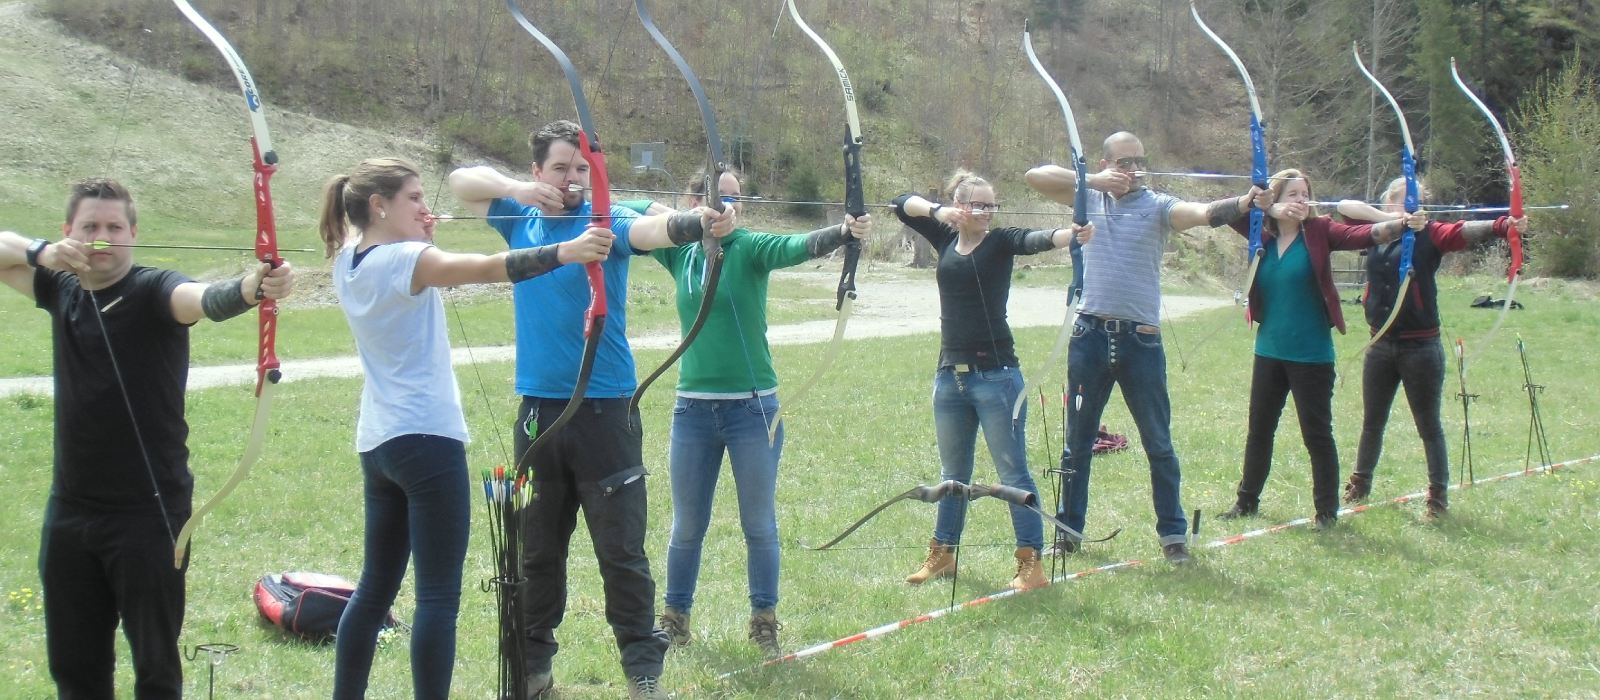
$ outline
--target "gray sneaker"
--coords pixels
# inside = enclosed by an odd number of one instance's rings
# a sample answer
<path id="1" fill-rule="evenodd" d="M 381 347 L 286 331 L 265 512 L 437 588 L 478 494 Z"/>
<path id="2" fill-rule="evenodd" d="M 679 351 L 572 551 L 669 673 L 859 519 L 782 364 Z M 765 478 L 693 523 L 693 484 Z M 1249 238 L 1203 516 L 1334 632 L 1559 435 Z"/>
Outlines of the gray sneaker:
<path id="1" fill-rule="evenodd" d="M 665 607 L 658 620 L 658 628 L 666 633 L 672 646 L 684 646 L 689 644 L 693 638 L 690 629 L 690 623 L 691 615 L 671 607 Z"/>
<path id="2" fill-rule="evenodd" d="M 629 700 L 667 700 L 669 696 L 665 691 L 660 688 L 657 676 L 637 676 L 630 679 L 629 688 Z"/>
<path id="3" fill-rule="evenodd" d="M 524 696 L 525 700 L 543 700 L 553 697 L 553 675 L 551 671 L 526 674 L 524 678 L 526 691 Z"/>
<path id="4" fill-rule="evenodd" d="M 779 658 L 782 654 L 781 647 L 778 640 L 778 631 L 782 629 L 782 625 L 777 620 L 774 609 L 769 608 L 753 611 L 749 624 L 748 639 L 760 648 L 764 656 L 769 659 Z"/>

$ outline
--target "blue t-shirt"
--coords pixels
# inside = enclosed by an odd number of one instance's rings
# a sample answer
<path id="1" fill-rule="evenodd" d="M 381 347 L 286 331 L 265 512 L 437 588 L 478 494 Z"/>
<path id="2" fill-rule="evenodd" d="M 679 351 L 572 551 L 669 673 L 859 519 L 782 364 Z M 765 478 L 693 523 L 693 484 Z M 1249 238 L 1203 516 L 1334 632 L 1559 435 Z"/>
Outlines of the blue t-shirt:
<path id="1" fill-rule="evenodd" d="M 584 265 L 570 264 L 514 285 L 516 348 L 515 391 L 522 396 L 563 399 L 572 395 L 582 356 L 585 316 L 591 298 Z M 637 383 L 634 360 L 626 336 L 626 295 L 630 257 L 629 233 L 636 214 L 624 208 L 612 206 L 612 230 L 617 236 L 604 267 L 608 315 L 585 398 L 619 398 L 631 396 Z M 487 214 L 492 217 L 530 217 L 488 220 L 513 250 L 546 245 L 574 239 L 587 227 L 591 206 L 588 202 L 564 214 L 578 218 L 542 218 L 538 208 L 523 206 L 508 197 L 493 201 Z"/>

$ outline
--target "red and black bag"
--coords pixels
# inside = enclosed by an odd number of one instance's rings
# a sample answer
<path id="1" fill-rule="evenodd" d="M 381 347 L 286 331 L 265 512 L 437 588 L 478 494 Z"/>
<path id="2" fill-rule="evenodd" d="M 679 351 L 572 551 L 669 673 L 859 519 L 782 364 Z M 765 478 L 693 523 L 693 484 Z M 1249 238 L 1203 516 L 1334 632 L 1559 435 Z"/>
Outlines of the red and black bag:
<path id="1" fill-rule="evenodd" d="M 262 617 L 275 626 L 309 640 L 322 641 L 335 635 L 341 617 L 355 590 L 355 584 L 340 576 L 306 572 L 289 572 L 282 574 L 267 574 L 255 584 L 254 597 L 256 605 Z M 391 611 L 386 617 L 383 627 L 395 626 L 398 622 Z"/>

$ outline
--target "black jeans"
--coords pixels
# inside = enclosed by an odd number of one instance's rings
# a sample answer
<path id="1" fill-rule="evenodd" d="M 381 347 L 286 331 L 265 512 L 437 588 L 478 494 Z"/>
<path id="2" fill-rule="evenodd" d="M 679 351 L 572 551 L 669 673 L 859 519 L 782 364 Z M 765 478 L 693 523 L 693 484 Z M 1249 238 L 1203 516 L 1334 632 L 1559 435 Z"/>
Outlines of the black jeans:
<path id="1" fill-rule="evenodd" d="M 1430 486 L 1438 487 L 1441 499 L 1449 480 L 1448 453 L 1440 414 L 1445 373 L 1445 354 L 1440 339 L 1402 340 L 1384 337 L 1369 350 L 1365 360 L 1363 379 L 1364 418 L 1355 472 L 1370 478 L 1381 455 L 1387 420 L 1397 390 L 1402 384 L 1424 449 Z"/>
<path id="2" fill-rule="evenodd" d="M 660 676 L 669 638 L 655 629 L 655 586 L 643 546 L 647 522 L 647 498 L 642 460 L 642 431 L 636 430 L 638 412 L 628 413 L 628 399 L 585 399 L 572 420 L 531 461 L 537 497 L 524 511 L 522 522 L 524 548 L 522 568 L 526 581 L 522 589 L 527 646 L 524 668 L 530 673 L 549 671 L 559 646 L 554 634 L 564 618 L 569 547 L 579 509 L 583 510 L 604 585 L 606 617 L 620 651 L 622 667 L 627 676 Z M 557 418 L 567 401 L 524 397 L 515 431 L 515 455 L 522 455 L 530 442 L 526 425 L 536 423 L 540 431 Z"/>
<path id="3" fill-rule="evenodd" d="M 1335 368 L 1334 363 L 1299 363 L 1258 356 L 1254 362 L 1250 399 L 1248 432 L 1245 447 L 1243 471 L 1237 493 L 1239 505 L 1253 510 L 1257 505 L 1271 468 L 1275 434 L 1288 395 L 1293 395 L 1302 437 L 1310 458 L 1315 512 L 1319 515 L 1335 515 L 1338 509 L 1339 466 L 1336 444 L 1333 436 L 1331 404 L 1334 390 Z"/>
<path id="4" fill-rule="evenodd" d="M 182 570 L 172 566 L 173 539 L 160 513 L 109 513 L 63 503 L 53 498 L 47 503 L 42 532 L 39 567 L 42 581 L 49 668 L 61 700 L 87 699 L 108 700 L 114 696 L 114 636 L 120 620 L 132 654 L 135 682 L 132 696 L 141 700 L 182 697 L 182 659 L 177 643 L 184 615 L 186 561 Z M 176 526 L 187 521 L 188 512 L 170 518 Z"/>

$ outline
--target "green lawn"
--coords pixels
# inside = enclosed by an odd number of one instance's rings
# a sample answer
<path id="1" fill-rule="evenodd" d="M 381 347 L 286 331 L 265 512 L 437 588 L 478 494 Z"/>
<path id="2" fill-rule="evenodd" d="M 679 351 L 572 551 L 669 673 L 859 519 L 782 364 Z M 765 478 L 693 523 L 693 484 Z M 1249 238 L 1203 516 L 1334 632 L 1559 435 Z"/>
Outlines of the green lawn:
<path id="1" fill-rule="evenodd" d="M 745 639 L 744 557 L 730 483 L 721 484 L 694 616 L 696 644 L 669 654 L 665 682 L 682 697 L 1015 697 L 1042 692 L 1102 696 L 1591 695 L 1600 682 L 1596 634 L 1600 465 L 1544 477 L 1517 479 L 1456 493 L 1448 520 L 1424 524 L 1417 504 L 1381 507 L 1343 519 L 1331 534 L 1296 529 L 1199 554 L 1196 566 L 1176 571 L 1158 562 L 1018 596 L 795 663 L 716 678 L 761 660 Z M 790 435 L 780 477 L 780 524 L 785 551 L 781 616 L 785 648 L 797 649 L 940 608 L 952 597 L 948 584 L 909 589 L 899 580 L 919 562 L 934 512 L 919 504 L 897 504 L 831 554 L 801 549 L 831 536 L 881 500 L 939 474 L 927 400 L 935 336 L 850 341 L 843 358 L 803 403 L 790 407 Z M 291 383 L 282 386 L 267 455 L 235 496 L 208 519 L 195 544 L 184 643 L 230 642 L 243 648 L 216 671 L 222 697 L 316 698 L 331 688 L 332 649 L 286 640 L 260 622 L 246 594 L 261 573 L 297 569 L 359 574 L 361 515 L 357 462 L 351 446 L 359 379 Z M 1588 397 L 1600 376 L 1600 358 L 1573 349 L 1592 341 L 1600 316 L 1587 292 L 1559 284 L 1518 294 L 1526 304 L 1472 367 L 1478 476 L 1520 469 L 1527 437 L 1527 401 L 1515 352 L 1516 331 L 1525 333 L 1536 379 L 1550 386 L 1540 401 L 1557 460 L 1600 453 L 1600 413 Z M 1176 442 L 1186 475 L 1185 506 L 1206 511 L 1204 540 L 1310 514 L 1308 466 L 1289 412 L 1259 520 L 1234 526 L 1210 517 L 1228 506 L 1239 470 L 1251 340 L 1232 308 L 1176 322 L 1190 368 L 1169 361 Z M 0 471 L 20 505 L 0 513 L 0 653 L 11 698 L 49 697 L 35 559 L 51 449 L 50 401 L 24 395 L 0 400 Z M 623 690 L 587 536 L 573 542 L 571 597 L 556 674 L 566 697 L 618 697 Z M 1128 528 L 1120 538 L 1068 560 L 1072 569 L 1157 556 L 1144 460 L 1136 448 L 1097 460 L 1089 529 Z M 252 405 L 247 387 L 192 391 L 189 409 L 198 499 L 205 499 L 236 465 Z M 478 586 L 491 570 L 484 531 L 477 527 L 467 565 L 455 689 L 459 697 L 490 697 L 495 683 L 494 600 Z M 510 421 L 509 364 L 478 366 L 491 390 L 483 397 L 469 367 L 461 369 L 476 469 L 505 461 L 493 427 Z M 654 472 L 649 551 L 661 573 L 671 507 L 665 484 L 668 390 L 646 397 L 646 461 Z M 1374 493 L 1376 500 L 1416 491 L 1425 484 L 1420 445 L 1400 402 Z M 954 596 L 962 602 L 1001 589 L 1013 572 L 1009 546 L 970 546 Z M 1495 315 L 1465 306 L 1493 280 L 1446 280 L 1441 295 L 1448 335 L 1477 339 Z M 380 651 L 373 674 L 373 697 L 404 697 L 410 690 L 404 638 L 399 635 Z M 1347 471 L 1359 428 L 1359 386 L 1349 381 L 1336 394 L 1336 432 Z M 969 544 L 1005 543 L 1009 527 L 1002 508 L 979 501 L 967 526 Z M 1060 443 L 1059 416 L 1032 415 L 1030 457 L 1037 473 Z M 326 346 L 339 320 L 296 321 L 282 323 L 284 347 Z M 816 345 L 775 348 L 784 377 L 805 377 L 821 355 Z M 206 326 L 195 332 L 197 356 L 234 357 L 235 331 Z M 1042 327 L 1018 334 L 1023 361 L 1039 362 L 1056 332 Z M 1459 451 L 1460 404 L 1452 399 L 1444 412 L 1453 456 Z M 1120 400 L 1105 418 L 1113 431 L 1132 432 Z M 204 693 L 204 663 L 188 667 L 190 693 Z M 1338 338 L 1342 362 L 1360 345 L 1355 335 Z M 979 480 L 993 480 L 993 468 L 979 457 Z M 28 337 L 25 350 L 43 352 L 42 337 Z M 412 609 L 408 587 L 398 605 L 403 616 Z M 663 354 L 649 351 L 638 364 L 651 367 Z M 126 662 L 118 684 L 131 687 Z"/>

